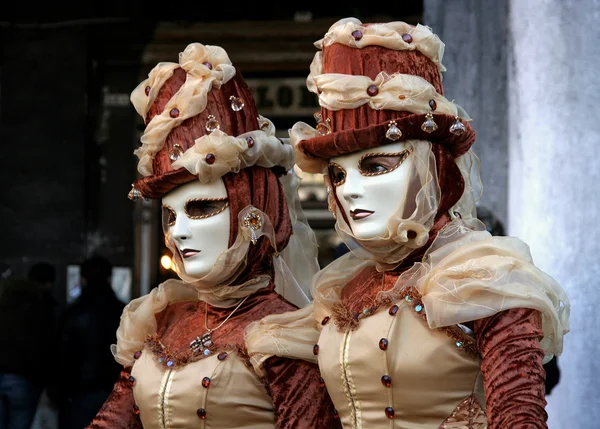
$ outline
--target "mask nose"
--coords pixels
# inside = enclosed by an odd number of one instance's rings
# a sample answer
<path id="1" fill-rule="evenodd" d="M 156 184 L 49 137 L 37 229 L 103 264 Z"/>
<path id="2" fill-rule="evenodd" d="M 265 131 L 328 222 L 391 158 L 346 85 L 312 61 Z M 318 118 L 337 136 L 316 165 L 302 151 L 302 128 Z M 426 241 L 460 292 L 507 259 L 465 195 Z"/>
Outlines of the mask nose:
<path id="1" fill-rule="evenodd" d="M 191 232 L 187 220 L 187 216 L 178 216 L 175 222 L 175 224 L 172 228 L 172 236 L 175 240 L 182 241 L 191 238 Z"/>
<path id="2" fill-rule="evenodd" d="M 346 172 L 346 179 L 343 185 L 342 195 L 345 200 L 349 201 L 356 200 L 362 198 L 364 194 L 363 178 L 357 170 L 351 170 Z"/>

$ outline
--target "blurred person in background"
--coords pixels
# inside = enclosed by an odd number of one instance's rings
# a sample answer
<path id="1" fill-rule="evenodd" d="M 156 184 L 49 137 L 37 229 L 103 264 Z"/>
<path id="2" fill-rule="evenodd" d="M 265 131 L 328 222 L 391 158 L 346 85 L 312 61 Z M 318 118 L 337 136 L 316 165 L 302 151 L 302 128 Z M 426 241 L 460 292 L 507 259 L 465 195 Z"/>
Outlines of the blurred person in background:
<path id="1" fill-rule="evenodd" d="M 109 347 L 115 340 L 115 334 L 124 305 L 116 296 L 111 286 L 112 264 L 103 256 L 94 256 L 84 261 L 81 266 L 80 276 L 81 282 L 81 294 L 60 316 L 58 330 L 58 341 L 59 351 L 57 357 L 56 376 L 48 393 L 59 410 L 59 429 L 82 429 L 98 411 L 111 390 L 120 372 L 120 366 L 115 362 Z"/>
<path id="2" fill-rule="evenodd" d="M 55 313 L 56 303 L 52 296 L 52 289 L 55 279 L 55 268 L 46 262 L 33 265 L 26 279 L 12 278 L 4 279 L 0 285 L 0 360 L 0 429 L 29 429 L 33 420 L 41 394 L 48 380 L 48 375 L 52 369 L 47 356 L 52 354 L 54 347 L 52 341 L 55 331 Z"/>

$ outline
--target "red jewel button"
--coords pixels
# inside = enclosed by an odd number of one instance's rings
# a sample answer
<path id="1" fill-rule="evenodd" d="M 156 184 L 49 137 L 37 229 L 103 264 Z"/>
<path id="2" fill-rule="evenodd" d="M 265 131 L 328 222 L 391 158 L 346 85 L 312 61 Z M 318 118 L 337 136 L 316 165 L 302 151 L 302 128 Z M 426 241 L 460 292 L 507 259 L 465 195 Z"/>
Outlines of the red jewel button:
<path id="1" fill-rule="evenodd" d="M 199 408 L 197 411 L 197 416 L 202 420 L 206 419 L 206 410 L 202 408 Z"/>
<path id="2" fill-rule="evenodd" d="M 333 415 L 335 419 L 338 419 L 339 418 L 339 414 L 337 410 L 335 409 L 334 408 Z"/>
<path id="3" fill-rule="evenodd" d="M 209 377 L 204 377 L 201 383 L 204 388 L 208 388 L 210 386 L 211 380 Z"/>
<path id="4" fill-rule="evenodd" d="M 379 342 L 379 348 L 384 351 L 388 349 L 388 340 L 385 338 L 381 338 Z"/>
<path id="5" fill-rule="evenodd" d="M 375 85 L 370 85 L 367 89 L 367 91 L 368 95 L 372 97 L 373 96 L 377 95 L 379 91 L 378 87 Z"/>
<path id="6" fill-rule="evenodd" d="M 208 164 L 213 164 L 215 162 L 216 158 L 214 154 L 208 153 L 210 154 L 207 154 L 205 159 Z"/>
<path id="7" fill-rule="evenodd" d="M 251 136 L 247 136 L 246 139 L 247 145 L 250 149 L 251 148 L 255 145 L 255 141 L 254 140 Z"/>
<path id="8" fill-rule="evenodd" d="M 386 407 L 385 411 L 385 415 L 390 419 L 394 419 L 395 416 L 395 412 L 393 408 L 391 407 Z"/>
<path id="9" fill-rule="evenodd" d="M 171 118 L 175 118 L 179 117 L 180 112 L 179 109 L 175 108 L 172 108 L 170 112 L 170 116 Z"/>
<path id="10" fill-rule="evenodd" d="M 133 406 L 134 413 L 137 415 L 141 414 L 140 413 L 140 410 L 138 406 L 135 403 Z"/>
<path id="11" fill-rule="evenodd" d="M 314 355 L 318 355 L 319 351 L 319 345 L 317 344 L 315 344 L 313 348 L 313 353 Z"/>
<path id="12" fill-rule="evenodd" d="M 138 352 L 135 352 L 133 357 L 137 360 L 138 359 L 141 357 L 142 353 L 141 351 L 136 351 Z"/>
<path id="13" fill-rule="evenodd" d="M 402 35 L 402 37 L 403 41 L 407 43 L 412 43 L 413 39 L 411 35 L 407 33 L 406 33 Z"/>
<path id="14" fill-rule="evenodd" d="M 145 88 L 145 92 L 146 96 L 148 96 L 151 90 L 151 87 L 150 86 L 146 86 Z"/>
<path id="15" fill-rule="evenodd" d="M 392 381 L 390 376 L 386 375 L 385 375 L 381 377 L 381 381 L 384 386 L 386 387 L 390 387 L 391 385 L 391 381 Z"/>
<path id="16" fill-rule="evenodd" d="M 222 361 L 226 359 L 228 357 L 228 353 L 227 352 L 223 352 L 221 353 L 217 356 L 218 358 L 218 360 Z"/>
<path id="17" fill-rule="evenodd" d="M 429 99 L 429 105 L 432 110 L 436 110 L 437 106 L 437 104 L 435 100 L 431 99 L 430 101 Z"/>
<path id="18" fill-rule="evenodd" d="M 363 34 L 360 30 L 356 30 L 351 33 L 354 39 L 357 41 L 363 38 Z"/>
<path id="19" fill-rule="evenodd" d="M 135 378 L 132 376 L 129 377 L 129 381 L 133 386 L 135 383 Z"/>
<path id="20" fill-rule="evenodd" d="M 392 305 L 394 306 L 390 307 L 389 312 L 390 315 L 395 316 L 399 308 L 398 305 Z"/>
<path id="21" fill-rule="evenodd" d="M 321 377 L 319 377 L 320 386 L 323 387 L 325 387 L 325 382 L 323 378 Z"/>
<path id="22" fill-rule="evenodd" d="M 331 317 L 328 316 L 324 317 L 324 318 L 321 323 L 323 324 L 321 325 L 325 325 L 329 322 L 330 318 Z"/>
<path id="23" fill-rule="evenodd" d="M 207 62 L 204 62 L 203 65 L 205 65 L 209 70 L 213 70 L 211 69 L 213 68 L 211 63 Z"/>

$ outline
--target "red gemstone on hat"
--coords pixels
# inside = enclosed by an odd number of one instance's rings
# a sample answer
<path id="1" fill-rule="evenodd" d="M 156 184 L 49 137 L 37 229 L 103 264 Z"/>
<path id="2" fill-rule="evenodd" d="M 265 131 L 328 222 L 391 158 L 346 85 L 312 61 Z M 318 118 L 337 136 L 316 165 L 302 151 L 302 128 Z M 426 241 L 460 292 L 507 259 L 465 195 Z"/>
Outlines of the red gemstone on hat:
<path id="1" fill-rule="evenodd" d="M 215 162 L 216 158 L 213 154 L 210 153 L 206 155 L 205 160 L 208 164 L 213 164 Z"/>
<path id="2" fill-rule="evenodd" d="M 139 359 L 141 357 L 142 353 L 141 351 L 136 351 L 134 354 L 134 359 Z"/>
<path id="3" fill-rule="evenodd" d="M 393 408 L 391 407 L 386 407 L 385 411 L 385 415 L 390 419 L 394 419 L 395 416 L 395 412 Z"/>
<path id="4" fill-rule="evenodd" d="M 403 41 L 407 43 L 412 43 L 413 39 L 411 35 L 407 33 L 406 33 L 402 35 L 402 37 Z"/>
<path id="5" fill-rule="evenodd" d="M 432 99 L 430 100 L 429 101 L 429 105 L 432 110 L 436 110 L 437 106 L 436 102 L 434 102 L 436 101 Z"/>
<path id="6" fill-rule="evenodd" d="M 211 63 L 209 62 L 204 62 L 203 65 L 205 65 L 208 69 L 212 70 L 212 68 L 213 68 Z"/>
<path id="7" fill-rule="evenodd" d="M 395 316 L 399 308 L 398 305 L 392 305 L 394 306 L 390 307 L 389 312 L 390 315 Z"/>
<path id="8" fill-rule="evenodd" d="M 385 375 L 381 377 L 381 381 L 384 386 L 386 387 L 390 387 L 391 385 L 391 381 L 392 381 L 390 376 L 386 375 Z"/>
<path id="9" fill-rule="evenodd" d="M 255 141 L 254 140 L 251 136 L 247 136 L 246 139 L 247 145 L 250 149 L 251 148 L 255 145 Z"/>
<path id="10" fill-rule="evenodd" d="M 360 30 L 356 30 L 352 32 L 352 34 L 353 38 L 357 41 L 363 38 L 363 34 Z"/>
<path id="11" fill-rule="evenodd" d="M 228 353 L 227 352 L 223 352 L 218 355 L 218 360 L 222 361 L 224 360 L 228 357 Z"/>
<path id="12" fill-rule="evenodd" d="M 179 117 L 180 113 L 180 111 L 176 108 L 172 108 L 170 112 L 170 116 L 171 118 L 175 118 Z"/>
<path id="13" fill-rule="evenodd" d="M 371 85 L 367 88 L 367 92 L 369 96 L 374 96 L 378 94 L 379 90 L 379 88 L 375 85 Z"/>
<path id="14" fill-rule="evenodd" d="M 151 87 L 150 86 L 146 86 L 145 88 L 145 92 L 146 96 L 148 96 L 151 90 Z"/>
<path id="15" fill-rule="evenodd" d="M 197 411 L 197 416 L 202 420 L 206 419 L 206 410 L 202 408 L 199 408 Z"/>
<path id="16" fill-rule="evenodd" d="M 388 349 L 388 340 L 385 338 L 381 338 L 379 344 L 379 348 L 384 351 Z"/>
<path id="17" fill-rule="evenodd" d="M 319 351 L 319 345 L 317 344 L 315 344 L 313 348 L 313 353 L 314 355 L 318 355 Z"/>
<path id="18" fill-rule="evenodd" d="M 204 377 L 201 383 L 204 388 L 208 388 L 210 386 L 211 380 L 209 377 Z"/>
<path id="19" fill-rule="evenodd" d="M 330 319 L 330 318 L 331 317 L 327 316 L 322 320 L 321 324 L 322 322 L 322 325 L 326 325 Z"/>
<path id="20" fill-rule="evenodd" d="M 416 238 L 417 237 L 417 233 L 416 232 L 412 230 L 408 230 L 407 233 L 407 238 L 412 239 Z"/>
<path id="21" fill-rule="evenodd" d="M 133 410 L 136 415 L 139 415 L 140 414 L 140 410 L 138 406 L 135 403 L 133 406 Z"/>

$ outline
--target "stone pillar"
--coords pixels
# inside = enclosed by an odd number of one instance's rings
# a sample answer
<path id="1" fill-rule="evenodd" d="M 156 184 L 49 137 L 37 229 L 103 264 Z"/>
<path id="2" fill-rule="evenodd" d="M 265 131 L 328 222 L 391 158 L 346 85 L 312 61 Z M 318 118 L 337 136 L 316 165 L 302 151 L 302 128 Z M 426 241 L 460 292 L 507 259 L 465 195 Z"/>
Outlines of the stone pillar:
<path id="1" fill-rule="evenodd" d="M 600 92 L 598 69 L 600 65 L 600 2 L 596 0 L 567 1 L 555 0 L 512 0 L 510 4 L 510 37 L 511 43 L 509 75 L 510 104 L 509 209 L 509 233 L 521 238 L 530 246 L 535 263 L 559 282 L 565 289 L 571 300 L 571 331 L 565 338 L 563 355 L 557 359 L 561 374 L 560 382 L 548 398 L 549 427 L 553 429 L 588 428 L 600 426 L 600 410 L 598 406 L 600 365 L 597 358 L 600 318 L 598 307 L 600 300 L 600 230 L 595 222 L 600 213 L 600 120 L 600 106 L 597 99 Z"/>
<path id="2" fill-rule="evenodd" d="M 472 118 L 477 137 L 473 150 L 481 162 L 481 177 L 483 184 L 483 194 L 479 203 L 487 208 L 505 225 L 507 220 L 507 177 L 508 155 L 507 118 L 508 117 L 507 76 L 508 5 L 506 1 L 482 0 L 424 0 L 424 13 L 423 24 L 429 26 L 446 45 L 443 63 L 447 68 L 443 81 L 446 99 L 453 100 L 464 108 Z"/>

